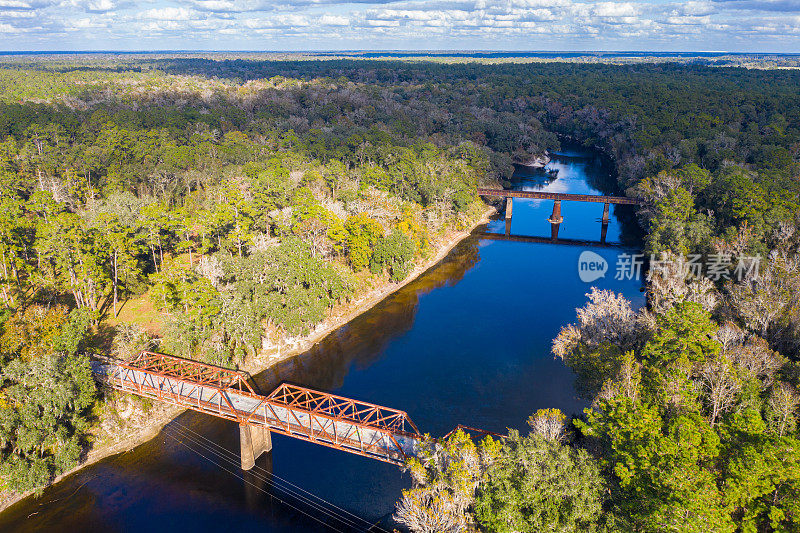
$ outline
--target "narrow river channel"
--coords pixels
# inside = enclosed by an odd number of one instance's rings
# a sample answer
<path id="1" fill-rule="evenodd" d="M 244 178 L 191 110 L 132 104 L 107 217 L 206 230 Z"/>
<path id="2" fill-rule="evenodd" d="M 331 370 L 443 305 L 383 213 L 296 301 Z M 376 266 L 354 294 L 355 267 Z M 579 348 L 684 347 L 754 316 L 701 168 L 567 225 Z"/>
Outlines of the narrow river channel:
<path id="1" fill-rule="evenodd" d="M 580 413 L 587 404 L 576 395 L 573 374 L 550 353 L 550 344 L 562 325 L 575 320 L 575 309 L 583 305 L 591 285 L 623 293 L 637 305 L 643 304 L 640 280 L 614 280 L 618 254 L 634 252 L 631 248 L 522 243 L 479 238 L 482 231 L 505 233 L 503 219 L 480 228 L 427 273 L 329 336 L 310 351 L 256 377 L 263 391 L 284 380 L 407 411 L 420 430 L 440 437 L 459 423 L 502 433 L 508 428 L 526 429 L 525 419 L 538 408 L 556 407 L 568 414 Z M 390 517 L 401 490 L 411 482 L 397 467 L 278 435 L 273 436 L 274 451 L 258 461 L 257 468 L 243 475 L 238 468 L 238 429 L 237 425 L 188 411 L 166 426 L 156 438 L 124 454 L 110 457 L 74 474 L 46 490 L 40 498 L 26 498 L 0 515 L 0 531 L 146 531 L 150 532 L 255 531 L 283 532 L 368 530 L 372 523 L 391 531 Z M 613 193 L 609 169 L 597 155 L 578 150 L 556 154 L 547 168 L 557 171 L 554 177 L 541 170 L 518 168 L 512 181 L 514 188 L 588 194 Z M 564 202 L 559 237 L 600 241 L 602 204 Z M 514 200 L 511 234 L 549 237 L 552 201 Z M 587 248 L 606 258 L 610 269 L 605 277 L 586 284 L 578 278 L 578 256 Z M 613 209 L 606 240 L 610 243 L 629 242 L 626 208 Z"/>

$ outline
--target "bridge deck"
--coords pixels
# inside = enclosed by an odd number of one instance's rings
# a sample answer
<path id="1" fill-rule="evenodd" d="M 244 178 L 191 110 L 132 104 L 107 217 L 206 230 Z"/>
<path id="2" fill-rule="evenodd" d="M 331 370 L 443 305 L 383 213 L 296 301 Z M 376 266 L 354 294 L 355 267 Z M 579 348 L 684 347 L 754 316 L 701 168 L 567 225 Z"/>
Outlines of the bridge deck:
<path id="1" fill-rule="evenodd" d="M 519 191 L 500 189 L 478 188 L 478 195 L 483 196 L 524 198 L 533 199 L 542 199 L 568 201 L 574 201 L 628 205 L 639 205 L 643 203 L 641 200 L 627 197 L 595 195 L 588 195 L 548 192 L 542 191 Z"/>
<path id="2" fill-rule="evenodd" d="M 247 376 L 239 372 L 169 356 L 145 352 L 131 361 L 104 363 L 98 373 L 106 383 L 119 390 L 163 401 L 244 424 L 263 426 L 272 431 L 293 437 L 391 463 L 402 464 L 415 454 L 416 445 L 423 437 L 404 412 L 284 383 L 267 396 L 256 394 L 247 383 Z"/>

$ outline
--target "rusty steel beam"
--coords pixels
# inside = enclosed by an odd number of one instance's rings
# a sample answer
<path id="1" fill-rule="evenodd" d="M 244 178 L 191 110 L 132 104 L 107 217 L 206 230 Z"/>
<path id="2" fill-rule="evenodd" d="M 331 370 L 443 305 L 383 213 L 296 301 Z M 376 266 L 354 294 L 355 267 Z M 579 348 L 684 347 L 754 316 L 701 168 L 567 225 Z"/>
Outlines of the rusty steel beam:
<path id="1" fill-rule="evenodd" d="M 459 425 L 445 435 L 441 440 L 445 440 L 455 433 L 460 430 L 468 434 L 468 435 L 473 434 L 483 436 L 483 437 L 492 436 L 496 437 L 500 439 L 506 439 L 508 436 L 503 435 L 493 432 L 472 427 L 459 424 Z"/>
<path id="2" fill-rule="evenodd" d="M 571 201 L 617 204 L 624 205 L 640 205 L 645 203 L 641 200 L 627 197 L 596 195 L 587 195 L 549 192 L 541 191 L 520 191 L 500 189 L 478 188 L 477 192 L 479 196 L 485 196 L 511 198 L 544 199 L 548 200 Z"/>

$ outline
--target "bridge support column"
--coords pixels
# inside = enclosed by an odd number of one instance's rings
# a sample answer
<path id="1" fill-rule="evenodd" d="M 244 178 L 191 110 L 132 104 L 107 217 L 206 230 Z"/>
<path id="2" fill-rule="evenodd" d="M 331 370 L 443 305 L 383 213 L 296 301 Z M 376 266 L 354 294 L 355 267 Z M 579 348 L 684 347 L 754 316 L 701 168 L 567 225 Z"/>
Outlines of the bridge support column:
<path id="1" fill-rule="evenodd" d="M 551 216 L 548 220 L 551 224 L 559 224 L 563 221 L 563 217 L 561 214 L 561 200 L 555 200 L 554 203 L 553 210 Z"/>
<path id="2" fill-rule="evenodd" d="M 272 447 L 271 438 L 271 434 L 267 428 L 263 426 L 246 424 L 239 424 L 240 440 L 241 469 L 245 470 L 250 470 L 255 466 L 255 462 L 263 453 L 271 451 Z"/>
<path id="3" fill-rule="evenodd" d="M 505 219 L 509 221 L 512 217 L 513 203 L 513 198 L 511 197 L 506 197 Z"/>
<path id="4" fill-rule="evenodd" d="M 604 207 L 602 219 L 602 224 L 607 225 L 609 222 L 609 213 L 610 203 L 606 202 L 604 205 Z"/>

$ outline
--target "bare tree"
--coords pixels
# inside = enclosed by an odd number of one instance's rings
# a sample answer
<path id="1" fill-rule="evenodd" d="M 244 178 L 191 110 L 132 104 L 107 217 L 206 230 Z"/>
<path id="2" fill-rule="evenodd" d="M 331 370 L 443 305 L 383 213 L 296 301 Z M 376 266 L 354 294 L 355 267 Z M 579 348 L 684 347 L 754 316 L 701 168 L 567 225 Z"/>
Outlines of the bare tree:
<path id="1" fill-rule="evenodd" d="M 797 259 L 773 254 L 768 263 L 758 274 L 749 276 L 740 282 L 729 286 L 729 303 L 732 309 L 742 320 L 746 326 L 765 338 L 770 332 L 773 338 L 779 337 L 782 331 L 770 331 L 771 326 L 774 330 L 780 319 L 795 301 L 798 288 L 798 264 Z"/>
<path id="2" fill-rule="evenodd" d="M 712 281 L 704 277 L 693 279 L 691 269 L 688 263 L 681 257 L 668 253 L 663 256 L 657 267 L 651 266 L 648 290 L 648 301 L 653 312 L 661 314 L 672 308 L 677 302 L 686 301 L 698 303 L 707 311 L 712 311 L 717 305 L 719 297 Z"/>
<path id="3" fill-rule="evenodd" d="M 745 220 L 739 228 L 737 233 L 729 240 L 723 238 L 717 239 L 713 242 L 714 247 L 718 253 L 729 255 L 733 258 L 742 258 L 745 252 L 753 238 L 753 229 Z"/>
<path id="4" fill-rule="evenodd" d="M 460 429 L 443 442 L 428 440 L 419 447 L 416 459 L 410 460 L 406 468 L 410 471 L 415 487 L 403 491 L 403 496 L 397 504 L 395 518 L 416 533 L 453 532 L 466 531 L 471 525 L 471 516 L 466 512 L 473 503 L 475 492 L 487 469 L 493 462 L 496 452 L 490 438 L 477 446 L 468 435 Z"/>
<path id="5" fill-rule="evenodd" d="M 657 175 L 643 181 L 635 187 L 629 190 L 628 193 L 637 198 L 648 200 L 638 212 L 639 216 L 644 222 L 648 223 L 658 215 L 658 210 L 657 205 L 671 194 L 677 189 L 683 186 L 681 177 L 674 173 L 668 172 L 662 172 Z"/>
<path id="6" fill-rule="evenodd" d="M 155 344 L 154 339 L 138 324 L 122 323 L 116 326 L 116 331 L 112 341 L 112 352 L 114 356 L 124 360 L 130 359 L 143 351 L 151 350 Z"/>
<path id="7" fill-rule="evenodd" d="M 433 487 L 423 487 L 404 491 L 402 496 L 396 507 L 395 520 L 407 526 L 413 533 L 460 533 L 467 530 L 467 518 L 455 501 L 452 494 L 437 485 Z"/>
<path id="8" fill-rule="evenodd" d="M 552 352 L 563 359 L 571 354 L 582 343 L 591 348 L 606 343 L 611 343 L 625 350 L 633 347 L 638 340 L 639 322 L 629 300 L 611 291 L 598 289 L 593 287 L 587 295 L 590 301 L 584 307 L 577 309 L 578 323 L 569 325 L 563 328 L 553 343 Z"/>
<path id="9" fill-rule="evenodd" d="M 616 397 L 621 396 L 635 402 L 639 394 L 641 378 L 641 364 L 636 359 L 632 351 L 625 353 L 617 378 L 613 380 L 607 380 L 603 385 L 595 400 L 595 404 L 600 400 L 610 400 Z"/>
<path id="10" fill-rule="evenodd" d="M 731 322 L 727 322 L 718 329 L 716 337 L 720 343 L 722 352 L 725 353 L 732 349 L 736 346 L 740 346 L 743 342 L 745 338 L 745 333 L 735 324 Z"/>
<path id="11" fill-rule="evenodd" d="M 564 421 L 566 417 L 559 409 L 540 409 L 528 418 L 528 422 L 532 432 L 541 436 L 550 441 L 559 442 L 563 440 L 565 432 Z"/>
<path id="12" fill-rule="evenodd" d="M 218 258 L 213 256 L 201 256 L 200 260 L 195 269 L 197 274 L 209 280 L 214 287 L 218 287 L 220 279 L 224 276 L 224 271 Z"/>
<path id="13" fill-rule="evenodd" d="M 733 363 L 724 354 L 706 362 L 700 371 L 699 380 L 706 394 L 710 409 L 710 422 L 713 426 L 717 421 L 718 417 L 732 408 L 741 389 L 741 382 L 735 370 Z"/>
<path id="14" fill-rule="evenodd" d="M 332 243 L 327 236 L 328 226 L 325 222 L 316 218 L 311 218 L 295 226 L 294 231 L 304 242 L 308 243 L 313 257 L 321 256 L 322 257 L 327 257 L 332 253 L 333 249 Z"/>
<path id="15" fill-rule="evenodd" d="M 795 234 L 797 229 L 794 223 L 785 220 L 781 220 L 778 225 L 773 234 L 773 238 L 777 246 L 776 247 L 780 249 L 786 250 Z"/>
<path id="16" fill-rule="evenodd" d="M 259 232 L 254 235 L 248 251 L 251 254 L 258 252 L 263 252 L 270 248 L 277 246 L 281 243 L 279 239 L 260 232 Z"/>
<path id="17" fill-rule="evenodd" d="M 796 422 L 795 417 L 795 413 L 797 408 L 800 403 L 800 397 L 791 385 L 783 382 L 778 382 L 774 387 L 768 401 L 776 431 L 781 437 L 794 428 Z"/>
<path id="18" fill-rule="evenodd" d="M 761 381 L 764 388 L 768 388 L 772 384 L 775 375 L 784 363 L 783 358 L 776 352 L 769 348 L 765 340 L 755 336 L 750 338 L 744 343 L 740 345 L 732 347 L 729 351 L 730 357 L 740 372 L 743 372 L 752 377 L 758 378 Z"/>

